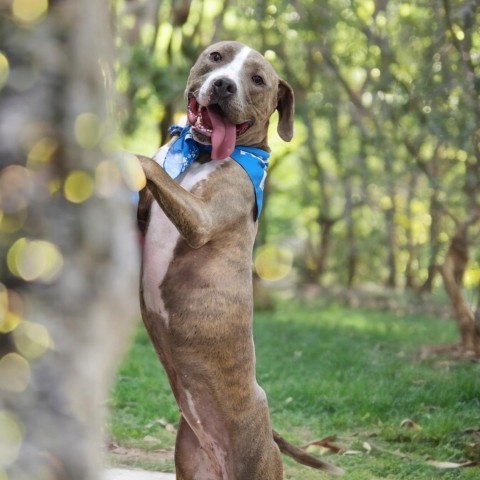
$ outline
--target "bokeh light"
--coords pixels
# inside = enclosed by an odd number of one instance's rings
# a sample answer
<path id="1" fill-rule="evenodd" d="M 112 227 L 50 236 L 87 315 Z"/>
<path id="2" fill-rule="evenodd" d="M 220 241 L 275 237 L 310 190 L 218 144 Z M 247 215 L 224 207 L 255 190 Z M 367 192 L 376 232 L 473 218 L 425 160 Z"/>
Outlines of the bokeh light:
<path id="1" fill-rule="evenodd" d="M 13 0 L 12 5 L 12 13 L 14 17 L 18 22 L 26 24 L 32 24 L 36 23 L 42 19 L 46 14 L 48 10 L 48 0 Z"/>
<path id="2" fill-rule="evenodd" d="M 0 358 L 0 390 L 5 390 L 10 392 L 19 393 L 23 392 L 27 387 L 29 383 L 31 374 L 30 366 L 27 360 L 17 353 L 9 353 Z"/>
<path id="3" fill-rule="evenodd" d="M 78 144 L 83 148 L 93 148 L 98 145 L 102 137 L 103 131 L 102 123 L 97 115 L 93 113 L 83 113 L 78 115 L 75 121 L 75 138 Z"/>
<path id="4" fill-rule="evenodd" d="M 268 244 L 261 247 L 257 250 L 254 263 L 255 269 L 260 278 L 270 281 L 277 281 L 287 276 L 292 269 L 293 261 L 293 252 L 289 249 L 276 246 L 278 245 Z"/>
<path id="5" fill-rule="evenodd" d="M 61 189 L 61 181 L 58 177 L 53 179 L 49 182 L 48 187 L 49 192 L 52 196 Z"/>
<path id="6" fill-rule="evenodd" d="M 58 142 L 54 139 L 49 137 L 45 137 L 38 140 L 33 146 L 28 154 L 27 161 L 27 168 L 31 169 L 44 164 L 48 163 L 51 159 L 54 153 L 58 147 Z"/>
<path id="7" fill-rule="evenodd" d="M 13 214 L 9 214 L 0 210 L 0 234 L 9 234 L 17 232 L 23 227 L 27 218 L 27 209 L 25 209 Z"/>
<path id="8" fill-rule="evenodd" d="M 13 332 L 13 337 L 15 345 L 19 353 L 30 360 L 34 360 L 42 355 L 53 345 L 47 328 L 41 324 L 27 321 L 23 321 Z"/>
<path id="9" fill-rule="evenodd" d="M 73 203 L 82 203 L 92 196 L 94 189 L 94 181 L 92 177 L 88 172 L 81 170 L 73 170 L 67 177 L 64 184 L 64 192 L 66 199 Z"/>
<path id="10" fill-rule="evenodd" d="M 8 291 L 6 287 L 6 286 L 1 283 L 0 284 L 0 319 L 3 318 L 3 317 L 8 310 Z"/>
<path id="11" fill-rule="evenodd" d="M 50 283 L 58 278 L 63 266 L 63 257 L 58 247 L 50 242 L 42 240 L 30 240 L 24 237 L 17 240 L 10 248 L 7 254 L 7 264 L 9 269 L 12 274 L 26 281 L 39 281 L 43 283 Z"/>
<path id="12" fill-rule="evenodd" d="M 23 435 L 22 429 L 18 420 L 15 415 L 6 410 L 0 410 L 0 465 L 7 466 L 16 460 L 22 443 Z"/>
<path id="13" fill-rule="evenodd" d="M 473 267 L 467 269 L 465 273 L 464 279 L 464 283 L 467 288 L 474 288 L 480 284 L 480 266 L 476 264 L 471 266 Z"/>
<path id="14" fill-rule="evenodd" d="M 32 185 L 30 172 L 25 167 L 18 165 L 10 165 L 0 171 L 0 209 L 5 213 L 15 213 L 26 208 L 28 205 L 29 197 L 31 193 Z"/>
<path id="15" fill-rule="evenodd" d="M 134 155 L 126 153 L 123 153 L 119 159 L 120 163 L 121 171 L 123 175 L 125 182 L 129 188 L 133 191 L 139 191 L 145 187 L 146 183 L 146 178 L 142 167 L 137 157 Z"/>
<path id="16" fill-rule="evenodd" d="M 13 290 L 9 290 L 6 286 L 0 283 L 0 333 L 8 333 L 14 331 L 23 320 L 24 309 L 25 307 L 24 302 L 21 296 Z"/>
<path id="17" fill-rule="evenodd" d="M 22 321 L 22 317 L 16 313 L 9 310 L 0 311 L 0 333 L 7 333 L 12 331 L 16 329 L 21 322 Z"/>
<path id="18" fill-rule="evenodd" d="M 121 175 L 117 165 L 112 161 L 106 160 L 99 163 L 95 172 L 95 192 L 98 196 L 103 198 L 110 197 L 113 195 L 119 186 L 121 181 Z"/>
<path id="19" fill-rule="evenodd" d="M 7 82 L 9 74 L 9 63 L 7 58 L 0 50 L 0 90 L 4 87 Z"/>
<path id="20" fill-rule="evenodd" d="M 10 302 L 13 292 L 9 292 L 7 288 L 2 284 L 0 282 L 0 333 L 7 333 L 12 331 L 19 325 L 22 320 L 21 316 L 16 312 L 12 311 L 11 307 Z"/>

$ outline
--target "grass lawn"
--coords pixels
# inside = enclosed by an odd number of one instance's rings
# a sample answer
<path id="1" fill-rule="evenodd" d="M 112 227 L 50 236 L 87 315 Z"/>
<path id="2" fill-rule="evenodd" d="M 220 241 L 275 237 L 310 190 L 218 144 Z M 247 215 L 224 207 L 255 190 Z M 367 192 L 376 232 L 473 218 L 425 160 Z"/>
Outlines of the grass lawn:
<path id="1" fill-rule="evenodd" d="M 429 317 L 413 316 L 398 317 L 390 313 L 349 309 L 344 307 L 281 303 L 275 312 L 259 312 L 255 314 L 255 338 L 257 354 L 257 377 L 268 396 L 274 428 L 293 443 L 302 445 L 312 440 L 332 435 L 337 437 L 334 443 L 347 451 L 342 454 L 326 454 L 318 446 L 313 450 L 347 471 L 344 478 L 356 480 L 393 479 L 480 479 L 480 466 L 446 469 L 430 465 L 428 461 L 451 462 L 480 461 L 480 364 L 471 362 L 453 362 L 445 358 L 418 359 L 416 355 L 422 345 L 453 342 L 458 338 L 454 323 Z M 120 446 L 150 450 L 173 447 L 178 413 L 166 379 L 145 332 L 140 328 L 132 348 L 122 365 L 110 402 L 112 413 L 108 427 L 112 440 Z M 286 479 L 305 480 L 328 478 L 326 475 L 298 465 L 284 457 Z M 143 462 L 143 467 L 173 471 L 172 461 L 164 463 Z"/>

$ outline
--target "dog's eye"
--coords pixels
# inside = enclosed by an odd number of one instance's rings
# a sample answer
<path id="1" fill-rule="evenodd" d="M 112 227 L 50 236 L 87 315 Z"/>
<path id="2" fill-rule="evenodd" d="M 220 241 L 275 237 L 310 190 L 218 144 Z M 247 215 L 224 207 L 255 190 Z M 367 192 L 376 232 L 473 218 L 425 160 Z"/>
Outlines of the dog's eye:
<path id="1" fill-rule="evenodd" d="M 220 53 L 218 52 L 212 52 L 210 55 L 211 60 L 215 62 L 220 62 L 222 59 L 222 57 Z"/>
<path id="2" fill-rule="evenodd" d="M 264 83 L 264 81 L 262 77 L 258 75 L 254 75 L 253 77 L 252 75 L 252 81 L 257 85 L 263 85 Z"/>

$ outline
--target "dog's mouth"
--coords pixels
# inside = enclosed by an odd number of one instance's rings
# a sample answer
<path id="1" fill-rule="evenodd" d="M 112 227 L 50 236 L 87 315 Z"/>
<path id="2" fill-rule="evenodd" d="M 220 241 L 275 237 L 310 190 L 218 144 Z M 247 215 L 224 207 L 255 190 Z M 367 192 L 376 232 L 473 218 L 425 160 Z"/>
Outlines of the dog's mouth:
<path id="1" fill-rule="evenodd" d="M 231 122 L 218 104 L 214 104 L 206 106 L 200 105 L 194 96 L 190 95 L 188 101 L 187 116 L 190 124 L 195 133 L 200 134 L 202 143 L 211 143 L 212 147 L 212 159 L 218 160 L 222 160 L 229 157 L 235 148 L 237 138 L 243 134 L 251 127 L 252 123 L 249 121 L 238 124 Z"/>

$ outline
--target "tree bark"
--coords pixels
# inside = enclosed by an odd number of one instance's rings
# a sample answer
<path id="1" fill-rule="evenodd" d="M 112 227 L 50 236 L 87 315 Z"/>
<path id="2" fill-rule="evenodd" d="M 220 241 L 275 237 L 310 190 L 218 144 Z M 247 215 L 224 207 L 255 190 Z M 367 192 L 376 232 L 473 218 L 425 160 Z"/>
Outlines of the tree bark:
<path id="1" fill-rule="evenodd" d="M 386 286 L 390 288 L 395 288 L 397 285 L 397 268 L 396 264 L 397 246 L 397 238 L 395 220 L 396 205 L 395 196 L 391 195 L 392 206 L 386 210 L 385 215 L 387 239 L 387 261 L 388 275 L 386 281 Z"/>
<path id="2" fill-rule="evenodd" d="M 387 176 L 387 194 L 390 199 L 390 206 L 385 210 L 385 215 L 387 250 L 387 263 L 388 273 L 386 281 L 386 286 L 389 288 L 395 288 L 397 285 L 397 229 L 395 216 L 397 211 L 396 196 L 397 191 L 394 178 L 393 161 L 388 155 L 385 158 L 385 172 Z"/>
<path id="3" fill-rule="evenodd" d="M 334 219 L 320 215 L 317 220 L 320 228 L 320 243 L 317 252 L 314 272 L 313 273 L 314 278 L 321 286 L 323 277 L 327 269 L 327 261 L 329 257 L 332 237 L 331 233 L 332 229 L 339 219 L 338 218 Z"/>
<path id="4" fill-rule="evenodd" d="M 462 348 L 465 353 L 480 357 L 480 327 L 475 321 L 474 312 L 464 296 L 462 289 L 463 278 L 468 262 L 468 230 L 472 223 L 478 219 L 480 215 L 476 214 L 473 220 L 470 219 L 459 225 L 456 232 L 451 241 L 444 262 L 440 267 L 440 271 L 443 281 L 445 289 L 451 301 L 453 310 L 460 335 Z"/>
<path id="5" fill-rule="evenodd" d="M 415 239 L 414 239 L 412 226 L 413 220 L 412 203 L 415 197 L 418 177 L 416 172 L 412 172 L 409 183 L 407 203 L 407 226 L 406 230 L 407 246 L 407 251 L 408 255 L 405 270 L 405 289 L 411 289 L 415 288 L 415 282 L 414 265 L 416 258 Z"/>
<path id="6" fill-rule="evenodd" d="M 429 247 L 430 253 L 427 278 L 421 288 L 421 292 L 431 292 L 432 290 L 437 270 L 436 266 L 439 252 L 440 252 L 440 247 L 438 238 L 440 233 L 440 229 L 442 214 L 442 206 L 439 197 L 440 191 L 437 184 L 432 187 L 432 192 L 430 198 L 430 209 L 429 209 L 431 221 L 429 231 Z"/>
<path id="7" fill-rule="evenodd" d="M 344 181 L 345 189 L 345 218 L 347 230 L 347 234 L 346 238 L 347 242 L 347 250 L 346 254 L 347 260 L 347 285 L 349 289 L 353 286 L 356 274 L 358 261 L 358 250 L 357 241 L 355 233 L 355 223 L 353 215 L 354 203 L 353 205 L 351 178 L 347 177 Z"/>
<path id="8" fill-rule="evenodd" d="M 0 209 L 13 222 L 0 224 L 0 272 L 0 309 L 5 315 L 0 320 L 0 411 L 12 436 L 6 470 L 7 477 L 58 480 L 96 480 L 102 477 L 101 443 L 104 417 L 104 402 L 117 362 L 132 328 L 137 308 L 138 256 L 134 223 L 133 194 L 123 187 L 113 153 L 105 148 L 108 132 L 105 81 L 110 75 L 109 65 L 112 48 L 107 3 L 94 0 L 57 0 L 49 2 L 48 11 L 29 24 L 1 6 L 0 29 L 1 49 L 9 64 L 9 76 L 4 87 L 0 82 Z"/>
<path id="9" fill-rule="evenodd" d="M 328 257 L 330 252 L 331 236 L 331 231 L 333 227 L 342 217 L 332 217 L 329 213 L 331 209 L 331 199 L 328 189 L 324 170 L 318 157 L 318 153 L 315 147 L 315 132 L 311 121 L 306 124 L 308 130 L 307 145 L 310 160 L 315 171 L 320 190 L 319 212 L 316 220 L 319 227 L 320 235 L 318 242 L 316 240 L 311 242 L 312 258 L 314 265 L 310 270 L 310 276 L 314 282 L 322 283 L 322 278 L 326 270 Z M 332 134 L 332 142 L 334 145 L 332 149 L 338 154 L 337 145 L 334 134 Z M 334 126 L 334 120 L 330 121 Z"/>

